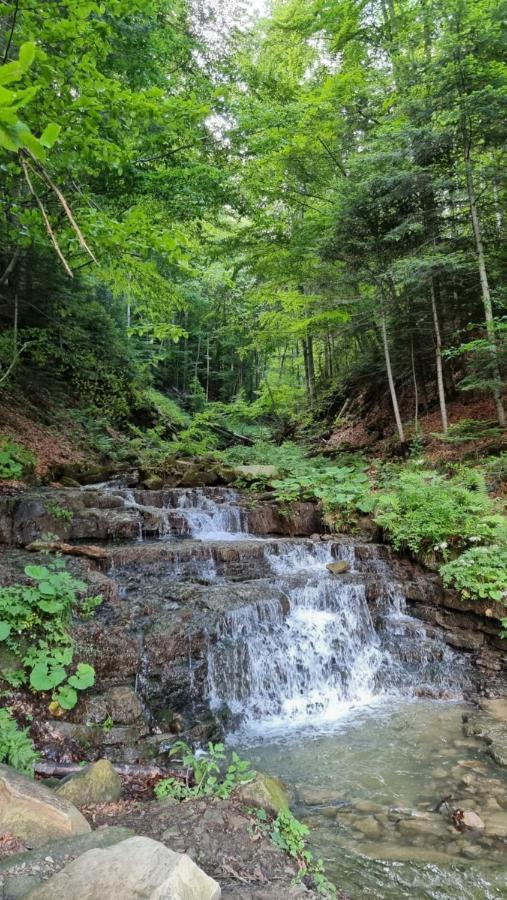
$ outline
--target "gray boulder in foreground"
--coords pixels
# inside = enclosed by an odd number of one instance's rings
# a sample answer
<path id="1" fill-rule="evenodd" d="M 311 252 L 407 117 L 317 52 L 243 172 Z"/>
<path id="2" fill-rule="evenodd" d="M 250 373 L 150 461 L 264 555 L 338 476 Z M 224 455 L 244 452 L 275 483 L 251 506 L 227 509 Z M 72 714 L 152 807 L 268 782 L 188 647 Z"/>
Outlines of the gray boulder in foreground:
<path id="1" fill-rule="evenodd" d="M 172 900 L 219 900 L 221 893 L 220 885 L 200 869 L 188 855 L 174 852 L 159 842 L 145 837 L 133 837 L 106 849 L 90 850 L 70 863 L 57 874 L 25 895 L 25 900 L 99 900 Z"/>

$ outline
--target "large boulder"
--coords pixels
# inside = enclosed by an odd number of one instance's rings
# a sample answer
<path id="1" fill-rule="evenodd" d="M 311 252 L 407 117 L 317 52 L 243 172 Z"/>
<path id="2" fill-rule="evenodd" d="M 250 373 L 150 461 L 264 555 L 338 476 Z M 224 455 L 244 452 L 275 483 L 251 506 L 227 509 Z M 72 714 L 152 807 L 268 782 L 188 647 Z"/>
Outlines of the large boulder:
<path id="1" fill-rule="evenodd" d="M 102 759 L 85 767 L 80 771 L 66 777 L 56 789 L 55 793 L 78 806 L 82 806 L 93 803 L 102 803 L 115 802 L 120 798 L 122 791 L 122 782 L 120 777 L 108 760 Z"/>
<path id="2" fill-rule="evenodd" d="M 283 809 L 288 808 L 289 804 L 289 796 L 286 787 L 280 779 L 267 775 L 258 772 L 255 779 L 247 784 L 240 786 L 236 791 L 236 795 L 245 805 L 263 809 L 275 816 Z"/>
<path id="3" fill-rule="evenodd" d="M 90 825 L 81 813 L 66 799 L 57 796 L 48 788 L 30 779 L 8 766 L 0 765 L 0 830 L 12 833 L 28 847 L 39 847 L 53 839 L 64 838 L 91 831 Z"/>
<path id="4" fill-rule="evenodd" d="M 46 882 L 32 889 L 26 896 L 26 900 L 118 900 L 219 900 L 221 894 L 220 886 L 200 869 L 187 854 L 176 853 L 157 841 L 144 837 L 133 837 L 121 842 L 110 848 L 91 850 L 76 859 Z"/>

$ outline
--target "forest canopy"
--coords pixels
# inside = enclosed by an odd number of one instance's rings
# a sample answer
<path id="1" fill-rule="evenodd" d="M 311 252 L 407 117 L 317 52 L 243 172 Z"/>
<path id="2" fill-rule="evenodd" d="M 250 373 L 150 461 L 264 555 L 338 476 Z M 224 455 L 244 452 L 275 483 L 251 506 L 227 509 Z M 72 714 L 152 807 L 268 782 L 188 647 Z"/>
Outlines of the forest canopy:
<path id="1" fill-rule="evenodd" d="M 172 0 L 48 0 L 42 3 L 2 0 L 0 64 L 0 385 L 61 382 L 79 405 L 106 412 L 116 424 L 126 421 L 150 385 L 195 411 L 211 401 L 256 403 L 286 423 L 305 410 L 310 419 L 335 417 L 354 396 L 367 405 L 387 395 L 401 445 L 407 441 L 407 421 L 417 424 L 421 409 L 439 408 L 442 434 L 449 430 L 448 402 L 463 390 L 491 396 L 496 421 L 505 426 L 503 393 L 506 361 L 505 125 L 507 108 L 506 2 L 495 0 L 277 0 L 265 18 L 246 17 L 244 5 Z"/>

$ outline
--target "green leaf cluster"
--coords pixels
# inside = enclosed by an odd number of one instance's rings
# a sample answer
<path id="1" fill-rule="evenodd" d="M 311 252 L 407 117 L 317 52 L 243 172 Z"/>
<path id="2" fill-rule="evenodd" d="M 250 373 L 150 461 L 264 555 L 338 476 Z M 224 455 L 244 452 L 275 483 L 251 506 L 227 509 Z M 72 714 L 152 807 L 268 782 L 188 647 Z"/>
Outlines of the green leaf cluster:
<path id="1" fill-rule="evenodd" d="M 72 613 L 80 609 L 79 595 L 87 591 L 86 583 L 73 577 L 66 569 L 63 560 L 58 559 L 47 565 L 27 565 L 24 570 L 29 583 L 12 585 L 0 588 L 0 640 L 12 654 L 17 663 L 2 671 L 2 677 L 13 686 L 28 685 L 34 692 L 51 693 L 52 700 L 65 710 L 72 709 L 77 703 L 78 693 L 92 686 L 95 678 L 94 668 L 86 663 L 76 663 L 74 657 L 74 644 L 69 634 L 68 627 Z M 85 599 L 85 616 L 100 602 L 100 598 L 94 597 Z"/>
<path id="2" fill-rule="evenodd" d="M 26 775 L 33 776 L 35 763 L 40 755 L 34 748 L 28 732 L 28 728 L 20 728 L 9 709 L 0 707 L 0 762 L 11 766 Z"/>
<path id="3" fill-rule="evenodd" d="M 271 823 L 264 809 L 249 809 L 249 813 L 254 817 L 250 829 L 252 833 L 258 833 L 269 836 L 274 845 L 294 859 L 298 865 L 297 882 L 303 879 L 310 880 L 311 884 L 319 895 L 329 898 L 336 898 L 337 894 L 336 887 L 326 878 L 323 860 L 315 857 L 307 847 L 307 843 L 310 833 L 310 829 L 296 818 L 289 809 L 282 809 Z"/>
<path id="4" fill-rule="evenodd" d="M 5 439 L 0 439 L 0 479 L 22 479 L 25 475 L 29 474 L 33 471 L 35 464 L 35 457 L 30 451 L 16 443 Z"/>
<path id="5" fill-rule="evenodd" d="M 474 547 L 466 551 L 453 560 L 440 567 L 440 572 L 446 585 L 451 585 L 457 589 L 463 599 L 472 599 L 476 598 L 507 604 L 507 543 L 503 546 L 492 544 L 487 546 Z"/>
<path id="6" fill-rule="evenodd" d="M 256 773 L 250 769 L 250 762 L 241 759 L 233 750 L 230 762 L 224 766 L 227 757 L 223 743 L 209 743 L 206 753 L 195 754 L 189 745 L 179 740 L 170 750 L 170 756 L 179 755 L 187 772 L 186 780 L 171 778 L 162 779 L 155 787 L 155 795 L 160 800 L 170 797 L 180 800 L 208 796 L 214 796 L 227 800 L 237 786 L 252 781 Z M 191 774 L 193 784 L 189 784 L 189 774 Z"/>

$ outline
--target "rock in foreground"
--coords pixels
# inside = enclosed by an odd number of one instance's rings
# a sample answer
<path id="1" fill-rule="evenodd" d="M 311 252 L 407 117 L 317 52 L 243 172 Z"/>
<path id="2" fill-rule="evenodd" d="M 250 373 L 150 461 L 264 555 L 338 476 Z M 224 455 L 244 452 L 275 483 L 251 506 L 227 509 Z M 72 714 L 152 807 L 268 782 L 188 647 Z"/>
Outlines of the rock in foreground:
<path id="1" fill-rule="evenodd" d="M 41 846 L 53 839 L 66 838 L 91 831 L 90 826 L 82 814 L 67 800 L 58 796 L 49 789 L 21 774 L 9 766 L 0 765 L 0 831 L 11 832 L 27 846 L 33 848 Z"/>
<path id="2" fill-rule="evenodd" d="M 219 900 L 221 893 L 220 886 L 197 866 L 188 855 L 176 853 L 158 842 L 145 837 L 133 837 L 106 849 L 91 850 L 83 854 L 46 882 L 30 891 L 25 900 L 109 900 L 189 900 Z"/>

